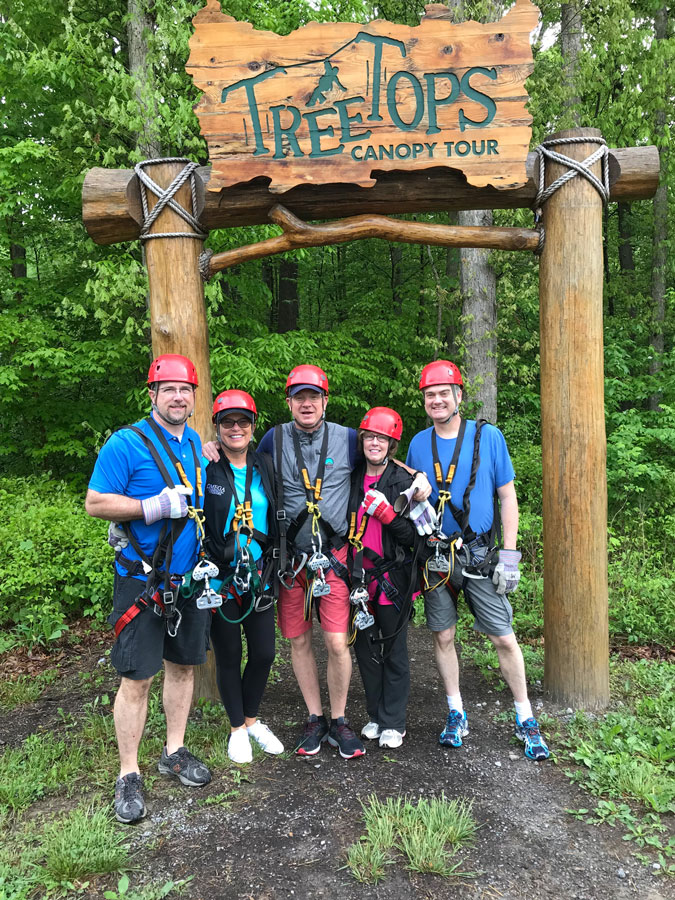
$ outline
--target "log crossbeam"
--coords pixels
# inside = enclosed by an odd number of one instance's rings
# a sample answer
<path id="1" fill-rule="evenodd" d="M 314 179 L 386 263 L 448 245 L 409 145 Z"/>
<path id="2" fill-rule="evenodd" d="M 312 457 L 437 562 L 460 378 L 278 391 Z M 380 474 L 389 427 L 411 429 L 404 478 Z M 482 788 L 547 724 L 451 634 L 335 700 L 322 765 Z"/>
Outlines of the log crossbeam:
<path id="1" fill-rule="evenodd" d="M 463 227 L 404 221 L 376 215 L 362 215 L 320 225 L 309 224 L 294 215 L 282 205 L 277 204 L 270 210 L 269 219 L 283 229 L 282 235 L 213 255 L 204 267 L 205 276 L 209 278 L 216 273 L 245 262 L 302 248 L 346 243 L 367 238 L 378 238 L 394 242 L 452 247 L 470 247 L 505 250 L 537 250 L 540 238 L 539 231 L 524 228 L 506 227 Z"/>

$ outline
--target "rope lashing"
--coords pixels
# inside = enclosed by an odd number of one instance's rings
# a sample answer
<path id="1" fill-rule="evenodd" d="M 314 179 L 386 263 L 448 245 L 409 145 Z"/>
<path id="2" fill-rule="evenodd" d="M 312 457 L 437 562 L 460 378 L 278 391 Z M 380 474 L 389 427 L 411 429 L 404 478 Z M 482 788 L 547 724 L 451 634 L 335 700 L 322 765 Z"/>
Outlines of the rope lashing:
<path id="1" fill-rule="evenodd" d="M 204 282 L 208 282 L 211 276 L 210 269 L 210 262 L 211 258 L 214 254 L 214 251 L 210 249 L 205 249 L 200 255 L 198 264 L 201 277 Z"/>
<path id="2" fill-rule="evenodd" d="M 199 165 L 179 156 L 169 158 L 145 160 L 135 165 L 134 170 L 140 182 L 140 191 L 143 214 L 143 223 L 139 240 L 144 241 L 156 238 L 166 238 L 171 237 L 205 239 L 207 235 L 198 219 L 191 213 L 180 205 L 174 198 L 179 189 L 190 179 L 193 210 L 197 208 L 197 193 L 195 171 Z M 195 230 L 190 232 L 170 232 L 150 234 L 149 230 L 163 210 L 167 206 Z M 145 166 L 161 163 L 172 163 L 181 162 L 186 165 L 166 189 L 160 187 L 145 171 Z M 158 199 L 152 211 L 148 211 L 147 193 L 149 189 Z"/>
<path id="3" fill-rule="evenodd" d="M 610 194 L 609 175 L 609 151 L 604 139 L 597 137 L 570 137 L 545 141 L 535 148 L 539 163 L 538 191 L 533 204 L 535 212 L 535 229 L 540 232 L 540 240 L 535 254 L 540 255 L 543 250 L 545 241 L 545 231 L 540 222 L 542 206 L 559 188 L 579 174 L 592 184 L 601 196 L 604 206 L 608 203 Z M 594 143 L 599 145 L 598 149 L 583 161 L 579 161 L 551 149 L 550 147 L 580 143 Z M 546 160 L 566 166 L 568 170 L 545 189 L 545 168 Z M 591 171 L 591 167 L 601 160 L 601 180 Z"/>

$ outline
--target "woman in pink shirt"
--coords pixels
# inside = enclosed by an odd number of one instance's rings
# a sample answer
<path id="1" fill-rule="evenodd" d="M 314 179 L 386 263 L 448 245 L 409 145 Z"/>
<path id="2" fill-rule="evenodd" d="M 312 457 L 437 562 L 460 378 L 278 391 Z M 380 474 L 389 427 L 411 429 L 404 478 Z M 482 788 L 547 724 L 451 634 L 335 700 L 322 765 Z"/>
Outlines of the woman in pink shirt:
<path id="1" fill-rule="evenodd" d="M 417 566 L 412 562 L 418 537 L 411 521 L 396 514 L 392 504 L 412 483 L 414 475 L 392 461 L 402 434 L 402 421 L 397 412 L 385 407 L 375 407 L 365 415 L 360 425 L 358 440 L 364 458 L 353 470 L 349 508 L 350 569 L 352 574 L 351 600 L 354 606 L 356 632 L 355 651 L 365 690 L 369 720 L 361 732 L 362 738 L 379 739 L 380 747 L 393 748 L 401 745 L 406 730 L 406 712 L 410 683 L 407 637 L 407 629 L 412 610 L 412 596 L 418 584 Z"/>

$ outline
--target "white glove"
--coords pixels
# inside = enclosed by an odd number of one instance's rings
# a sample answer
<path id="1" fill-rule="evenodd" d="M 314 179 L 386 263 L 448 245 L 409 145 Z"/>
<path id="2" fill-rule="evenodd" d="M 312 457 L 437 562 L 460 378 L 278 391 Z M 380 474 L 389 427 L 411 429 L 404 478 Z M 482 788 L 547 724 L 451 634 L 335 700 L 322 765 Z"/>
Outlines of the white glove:
<path id="1" fill-rule="evenodd" d="M 438 522 L 436 513 L 434 507 L 426 500 L 412 505 L 407 515 L 413 523 L 419 535 L 431 535 L 438 527 Z"/>
<path id="2" fill-rule="evenodd" d="M 492 580 L 496 587 L 496 592 L 501 595 L 510 593 L 516 590 L 518 586 L 520 578 L 519 563 L 521 559 L 521 555 L 520 551 L 512 550 L 499 550 L 499 561 L 495 569 Z"/>
<path id="3" fill-rule="evenodd" d="M 125 530 L 119 525 L 113 522 L 110 522 L 108 532 L 108 544 L 114 549 L 116 553 L 127 547 L 129 542 Z"/>
<path id="4" fill-rule="evenodd" d="M 191 489 L 183 485 L 178 485 L 173 488 L 165 487 L 159 495 L 141 501 L 143 516 L 146 524 L 150 525 L 164 518 L 184 518 L 187 514 L 187 502 L 185 496 L 191 494 Z"/>
<path id="5" fill-rule="evenodd" d="M 432 491 L 431 485 L 425 473 L 419 471 L 415 476 L 410 488 L 414 488 L 415 498 L 420 502 L 428 499 Z"/>

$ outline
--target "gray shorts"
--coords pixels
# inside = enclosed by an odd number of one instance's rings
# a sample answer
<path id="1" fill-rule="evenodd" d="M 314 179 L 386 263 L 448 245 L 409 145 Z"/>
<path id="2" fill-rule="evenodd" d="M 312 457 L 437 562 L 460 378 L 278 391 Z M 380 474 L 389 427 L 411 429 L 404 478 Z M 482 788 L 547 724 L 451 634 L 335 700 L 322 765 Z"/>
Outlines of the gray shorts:
<path id="1" fill-rule="evenodd" d="M 425 610 L 428 628 L 433 631 L 443 631 L 457 624 L 457 600 L 459 591 L 463 590 L 465 598 L 474 617 L 474 630 L 493 636 L 503 636 L 513 633 L 512 623 L 513 613 L 511 605 L 506 595 L 497 594 L 496 587 L 490 578 L 480 579 L 473 579 L 462 576 L 461 564 L 457 564 L 452 576 L 447 584 L 425 592 Z"/>

